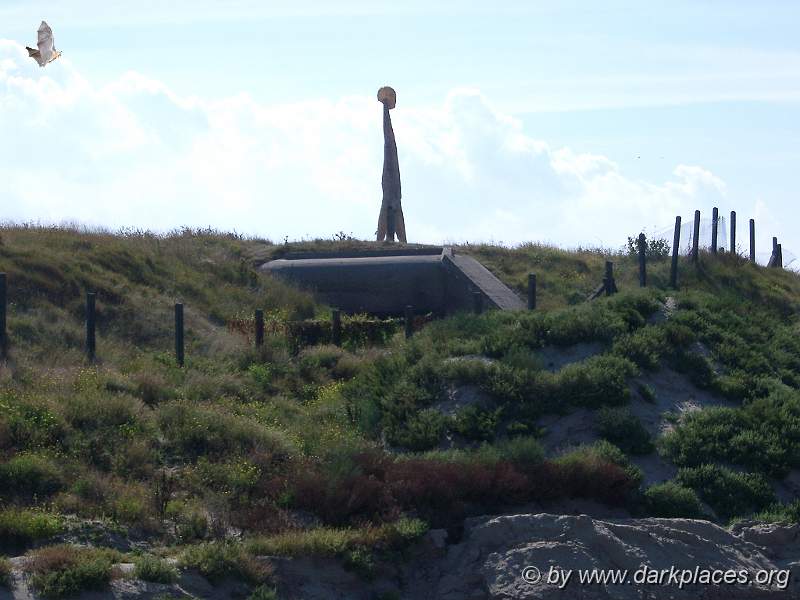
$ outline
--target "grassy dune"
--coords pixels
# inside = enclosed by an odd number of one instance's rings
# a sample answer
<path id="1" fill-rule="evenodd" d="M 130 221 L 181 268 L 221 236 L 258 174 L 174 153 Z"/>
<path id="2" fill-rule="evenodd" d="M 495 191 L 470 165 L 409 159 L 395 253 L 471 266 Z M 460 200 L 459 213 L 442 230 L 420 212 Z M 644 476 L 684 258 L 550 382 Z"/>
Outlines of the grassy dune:
<path id="1" fill-rule="evenodd" d="M 474 255 L 515 290 L 524 291 L 528 271 L 538 273 L 541 310 L 530 313 L 463 314 L 429 324 L 408 342 L 398 333 L 382 342 L 296 348 L 279 325 L 302 318 L 327 318 L 327 309 L 305 294 L 257 272 L 256 264 L 289 251 L 357 246 L 355 241 L 278 244 L 210 231 L 186 230 L 169 234 L 87 232 L 61 228 L 0 228 L 0 271 L 9 273 L 11 359 L 0 365 L 0 554 L 21 552 L 78 528 L 88 518 L 148 540 L 154 549 L 229 572 L 242 572 L 258 552 L 339 556 L 361 573 L 377 559 L 393 556 L 428 527 L 458 527 L 463 517 L 526 503 L 580 497 L 625 507 L 635 514 L 698 516 L 709 505 L 722 521 L 758 513 L 769 519 L 797 519 L 798 504 L 777 504 L 770 484 L 800 466 L 800 278 L 793 273 L 756 267 L 735 256 L 702 256 L 698 267 L 681 260 L 680 291 L 667 290 L 669 259 L 649 263 L 650 287 L 639 291 L 635 260 L 621 253 L 613 256 L 620 294 L 588 303 L 582 301 L 602 280 L 605 256 L 598 252 L 562 250 L 531 244 L 512 249 L 490 246 L 463 246 L 456 250 Z M 666 365 L 733 406 L 699 411 L 679 421 L 671 434 L 652 440 L 626 409 L 631 400 L 631 379 Z M 539 444 L 541 415 L 600 408 L 605 441 L 549 457 Z M 645 490 L 631 456 L 655 449 L 681 469 L 674 480 Z M 566 348 L 578 342 L 596 342 L 601 352 L 551 373 L 537 355 L 545 347 Z M 89 365 L 82 352 L 84 292 L 98 292 L 98 362 Z M 179 299 L 187 306 L 187 365 L 179 370 L 172 359 L 172 304 Z M 492 399 L 491 405 L 470 405 L 451 415 L 436 409 L 452 389 L 470 385 Z M 263 307 L 273 328 L 260 352 L 231 323 L 240 323 Z M 241 532 L 247 543 L 228 547 L 208 544 L 229 538 Z M 669 295 L 676 305 L 669 319 L 656 319 Z M 105 570 L 107 557 L 91 558 Z"/>

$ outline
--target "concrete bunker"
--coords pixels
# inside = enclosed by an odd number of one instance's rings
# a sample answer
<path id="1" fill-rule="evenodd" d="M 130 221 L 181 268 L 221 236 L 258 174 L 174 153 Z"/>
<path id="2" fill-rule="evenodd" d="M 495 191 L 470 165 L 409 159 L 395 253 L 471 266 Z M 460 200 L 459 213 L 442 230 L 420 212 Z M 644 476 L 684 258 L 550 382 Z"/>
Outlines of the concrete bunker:
<path id="1" fill-rule="evenodd" d="M 432 313 L 443 315 L 473 308 L 473 293 L 479 292 L 487 309 L 515 310 L 525 308 L 522 300 L 474 258 L 457 254 L 449 247 L 424 247 L 418 248 L 355 251 L 340 253 L 297 253 L 263 264 L 261 269 L 312 292 L 318 299 L 347 313 L 366 313 L 380 315 L 402 315 L 406 306 L 411 305 L 416 313 Z"/>

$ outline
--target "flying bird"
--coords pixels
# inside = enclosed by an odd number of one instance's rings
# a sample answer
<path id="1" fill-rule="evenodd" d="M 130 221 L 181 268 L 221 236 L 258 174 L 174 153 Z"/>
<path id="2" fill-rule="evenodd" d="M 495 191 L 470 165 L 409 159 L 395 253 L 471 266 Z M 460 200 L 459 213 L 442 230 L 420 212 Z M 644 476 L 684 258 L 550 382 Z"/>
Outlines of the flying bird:
<path id="1" fill-rule="evenodd" d="M 43 20 L 38 30 L 38 39 L 37 43 L 38 49 L 26 47 L 30 57 L 34 58 L 41 68 L 45 66 L 56 59 L 61 56 L 61 52 L 55 49 L 54 44 L 53 32 L 49 25 Z"/>

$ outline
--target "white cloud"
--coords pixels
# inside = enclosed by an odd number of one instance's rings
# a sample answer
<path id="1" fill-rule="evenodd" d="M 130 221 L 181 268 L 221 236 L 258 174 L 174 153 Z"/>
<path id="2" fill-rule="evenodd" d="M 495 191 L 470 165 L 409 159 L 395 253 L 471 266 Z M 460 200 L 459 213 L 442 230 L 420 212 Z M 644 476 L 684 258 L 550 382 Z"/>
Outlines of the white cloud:
<path id="1" fill-rule="evenodd" d="M 273 237 L 329 236 L 340 229 L 366 239 L 373 235 L 379 206 L 382 151 L 381 110 L 374 98 L 358 96 L 281 105 L 263 105 L 244 93 L 217 101 L 177 96 L 165 84 L 135 73 L 124 74 L 109 86 L 95 86 L 80 75 L 66 58 L 40 70 L 16 43 L 0 40 L 0 137 L 9 142 L 0 146 L 0 176 L 3 182 L 2 219 L 51 221 L 74 220 L 113 227 L 130 226 L 163 230 L 182 225 L 211 226 Z M 618 245 L 645 226 L 667 227 L 677 213 L 687 216 L 696 208 L 706 210 L 726 193 L 724 183 L 702 167 L 678 165 L 669 181 L 659 183 L 630 179 L 607 157 L 554 148 L 524 131 L 519 121 L 496 110 L 478 90 L 453 90 L 440 105 L 411 110 L 400 105 L 392 114 L 398 140 L 407 229 L 411 241 L 440 242 L 447 240 L 550 241 L 565 245 Z"/>

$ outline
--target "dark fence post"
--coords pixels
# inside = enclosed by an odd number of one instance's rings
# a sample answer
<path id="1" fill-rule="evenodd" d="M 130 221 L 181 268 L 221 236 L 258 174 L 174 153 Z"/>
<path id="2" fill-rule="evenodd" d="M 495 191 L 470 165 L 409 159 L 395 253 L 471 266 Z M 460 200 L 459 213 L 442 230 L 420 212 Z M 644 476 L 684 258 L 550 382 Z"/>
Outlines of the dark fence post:
<path id="1" fill-rule="evenodd" d="M 605 276 L 603 282 L 606 296 L 609 296 L 617 292 L 617 289 L 613 275 L 613 261 L 605 261 Z"/>
<path id="2" fill-rule="evenodd" d="M 775 266 L 782 269 L 783 267 L 782 248 L 782 244 L 778 243 L 776 247 L 776 264 Z"/>
<path id="3" fill-rule="evenodd" d="M 0 359 L 6 359 L 8 355 L 7 320 L 7 273 L 0 273 Z"/>
<path id="4" fill-rule="evenodd" d="M 182 303 L 175 303 L 175 346 L 176 360 L 179 367 L 184 367 L 184 307 Z"/>
<path id="5" fill-rule="evenodd" d="M 264 313 L 262 309 L 257 309 L 255 312 L 255 346 L 259 347 L 263 346 L 264 338 Z"/>
<path id="6" fill-rule="evenodd" d="M 699 210 L 696 210 L 694 216 L 693 232 L 692 249 L 692 261 L 697 262 L 699 258 L 699 241 L 700 219 L 701 214 Z"/>
<path id="7" fill-rule="evenodd" d="M 678 256 L 681 232 L 681 216 L 676 216 L 673 240 L 671 265 L 670 276 L 670 284 L 672 288 L 677 289 Z"/>
<path id="8" fill-rule="evenodd" d="M 736 252 L 736 212 L 731 210 L 730 217 L 730 252 L 735 255 Z"/>
<path id="9" fill-rule="evenodd" d="M 472 293 L 473 303 L 473 310 L 475 314 L 481 314 L 484 308 L 483 295 L 481 291 L 476 291 Z"/>
<path id="10" fill-rule="evenodd" d="M 756 262 L 755 241 L 755 223 L 754 219 L 750 219 L 749 224 L 749 231 L 750 255 L 750 261 L 754 263 Z"/>
<path id="11" fill-rule="evenodd" d="M 339 309 L 334 309 L 331 316 L 332 326 L 332 342 L 337 346 L 341 346 L 341 313 Z"/>
<path id="12" fill-rule="evenodd" d="M 536 273 L 529 273 L 528 276 L 527 299 L 528 303 L 528 309 L 533 311 L 536 307 L 537 284 Z"/>
<path id="13" fill-rule="evenodd" d="M 647 245 L 646 238 L 644 233 L 640 233 L 637 241 L 638 251 L 639 273 L 639 281 L 640 287 L 646 287 L 647 278 L 646 271 L 646 251 Z"/>
<path id="14" fill-rule="evenodd" d="M 412 337 L 413 331 L 413 306 L 409 305 L 405 306 L 404 323 L 404 327 L 405 335 L 406 339 Z"/>
<path id="15" fill-rule="evenodd" d="M 712 235 L 711 250 L 713 254 L 717 254 L 718 250 L 717 246 L 718 242 L 718 223 L 719 219 L 718 214 L 718 208 L 714 207 L 712 211 Z"/>
<path id="16" fill-rule="evenodd" d="M 86 347 L 87 357 L 89 361 L 94 361 L 96 357 L 96 294 L 91 292 L 86 294 Z"/>

